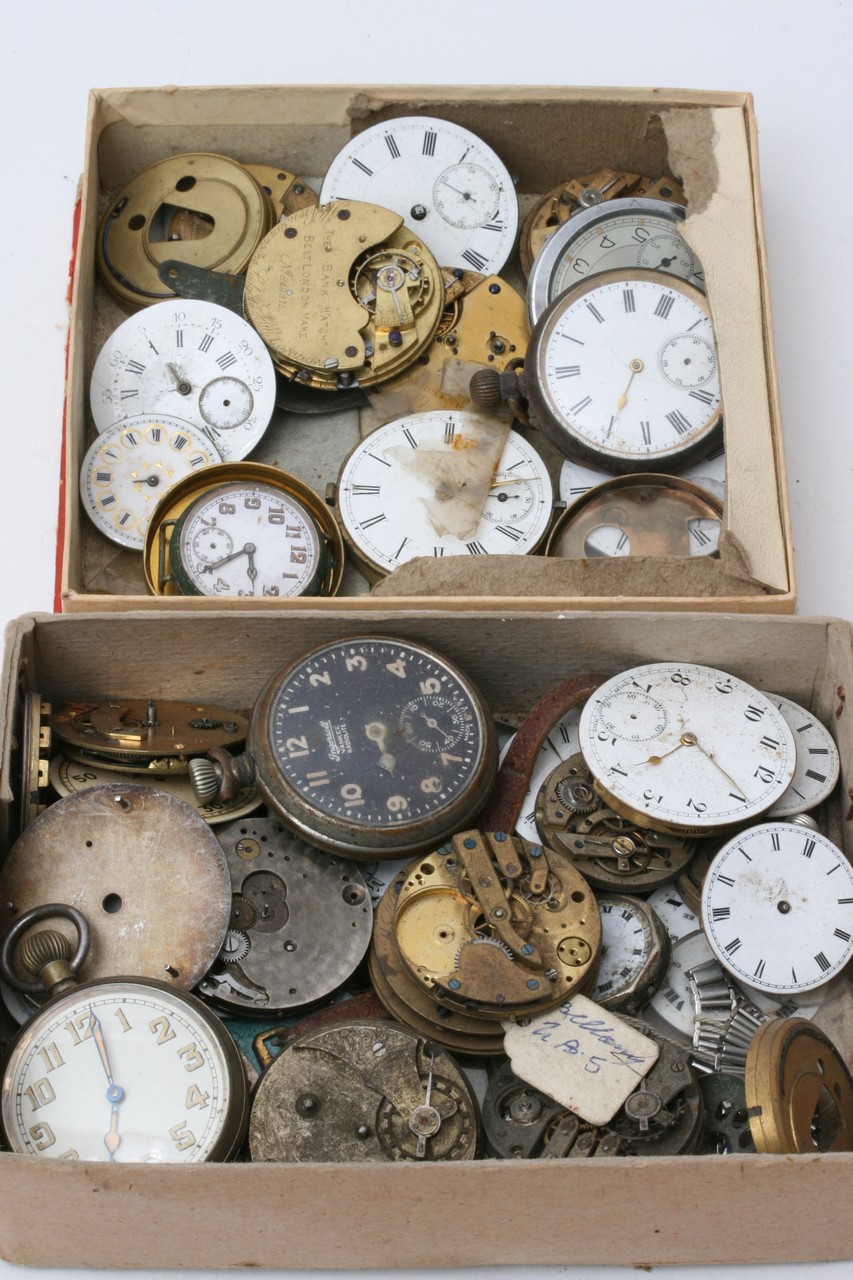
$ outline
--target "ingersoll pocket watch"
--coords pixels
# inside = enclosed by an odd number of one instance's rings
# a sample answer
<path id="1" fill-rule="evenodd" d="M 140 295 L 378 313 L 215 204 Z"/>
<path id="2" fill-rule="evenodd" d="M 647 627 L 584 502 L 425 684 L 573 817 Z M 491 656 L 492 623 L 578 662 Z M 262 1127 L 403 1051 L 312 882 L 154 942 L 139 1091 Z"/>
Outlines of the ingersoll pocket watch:
<path id="1" fill-rule="evenodd" d="M 35 992 L 51 991 L 52 997 L 22 1028 L 10 1051 L 2 1086 L 2 1127 L 7 1144 L 15 1152 L 54 1159 L 184 1163 L 228 1159 L 238 1150 L 247 1126 L 248 1102 L 244 1069 L 237 1048 L 215 1015 L 196 997 L 154 980 L 129 976 L 78 984 L 74 974 L 89 941 L 85 917 L 71 907 L 49 904 L 21 916 L 7 936 L 0 963 L 6 982 Z M 63 915 L 76 925 L 81 942 L 72 960 L 69 940 L 55 929 L 44 929 L 18 942 L 37 922 Z M 9 966 L 16 945 L 18 961 L 34 978 L 23 984 Z"/>
<path id="2" fill-rule="evenodd" d="M 345 559 L 342 538 L 334 516 L 307 485 L 276 468 L 256 463 L 224 463 L 175 485 L 153 513 L 144 546 L 144 567 L 149 588 L 157 595 L 200 595 L 218 597 L 289 597 L 335 594 L 340 584 Z"/>
<path id="3" fill-rule="evenodd" d="M 485 142 L 459 124 L 433 117 L 414 116 L 395 118 L 367 128 L 348 141 L 328 168 L 320 194 L 321 203 L 342 199 L 368 201 L 397 212 L 409 226 L 416 228 L 442 266 L 469 269 L 486 274 L 499 272 L 513 248 L 518 222 L 518 207 L 512 178 L 501 160 Z"/>
<path id="4" fill-rule="evenodd" d="M 600 794 L 615 811 L 652 828 L 699 836 L 749 821 L 769 809 L 786 789 L 794 773 L 796 754 L 793 736 L 785 720 L 769 697 L 733 675 L 692 663 L 655 663 L 633 668 L 606 681 L 585 703 L 579 726 L 580 746 Z"/>
<path id="5" fill-rule="evenodd" d="M 535 327 L 522 374 L 500 374 L 491 370 L 478 370 L 471 382 L 472 400 L 484 408 L 519 394 L 528 401 L 530 418 L 564 455 L 614 473 L 678 470 L 712 450 L 720 442 L 722 405 L 717 354 L 710 311 L 704 294 L 676 277 L 659 271 L 610 271 L 587 279 L 551 303 Z"/>
<path id="6" fill-rule="evenodd" d="M 292 661 L 273 676 L 257 700 L 250 724 L 249 753 L 235 760 L 222 753 L 192 766 L 198 794 L 219 794 L 254 777 L 267 802 L 297 834 L 320 848 L 358 858 L 397 858 L 436 846 L 452 833 L 470 825 L 490 792 L 498 768 L 494 726 L 479 692 L 455 664 L 417 643 L 367 635 L 361 639 L 329 642 Z"/>

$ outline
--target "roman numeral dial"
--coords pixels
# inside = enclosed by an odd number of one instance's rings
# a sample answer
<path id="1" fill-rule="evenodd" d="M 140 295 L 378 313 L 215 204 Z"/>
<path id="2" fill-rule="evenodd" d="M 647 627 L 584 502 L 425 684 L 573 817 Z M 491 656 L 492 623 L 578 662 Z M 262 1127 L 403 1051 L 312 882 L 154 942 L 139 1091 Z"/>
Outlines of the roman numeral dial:
<path id="1" fill-rule="evenodd" d="M 463 127 L 437 117 L 406 116 L 369 127 L 347 142 L 329 167 L 319 196 L 322 204 L 334 199 L 353 199 L 377 204 L 398 213 L 443 265 L 490 274 L 498 273 L 512 250 L 518 225 L 518 206 L 512 179 L 502 160 L 485 142 Z"/>
<path id="2" fill-rule="evenodd" d="M 839 849 L 822 834 L 782 822 L 764 822 L 739 833 L 720 849 L 709 868 L 702 891 L 702 918 L 709 943 L 719 962 L 738 980 L 759 991 L 779 996 L 811 991 L 823 985 L 843 969 L 853 954 L 853 868 Z"/>
<path id="3" fill-rule="evenodd" d="M 537 423 L 564 453 L 613 473 L 678 469 L 713 449 L 720 435 L 721 396 L 718 364 L 711 319 L 704 295 L 695 287 L 662 272 L 616 270 L 590 275 L 554 301 L 536 324 L 526 363 L 530 407 Z"/>

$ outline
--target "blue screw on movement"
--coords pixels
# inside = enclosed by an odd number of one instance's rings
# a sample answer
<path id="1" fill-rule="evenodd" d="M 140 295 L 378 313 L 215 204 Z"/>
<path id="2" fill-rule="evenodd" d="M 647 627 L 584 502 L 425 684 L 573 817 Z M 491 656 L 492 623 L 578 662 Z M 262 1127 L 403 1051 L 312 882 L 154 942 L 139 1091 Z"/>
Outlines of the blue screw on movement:
<path id="1" fill-rule="evenodd" d="M 533 953 L 533 947 L 529 944 L 525 944 L 520 948 L 522 955 L 529 955 Z"/>
<path id="2" fill-rule="evenodd" d="M 463 843 L 465 848 L 471 849 L 475 847 L 475 841 L 471 838 L 466 838 Z"/>
<path id="3" fill-rule="evenodd" d="M 448 985 L 452 990 L 457 990 L 461 988 L 461 983 L 456 979 L 454 978 L 449 980 Z"/>
<path id="4" fill-rule="evenodd" d="M 532 858 L 538 858 L 542 856 L 542 850 L 540 846 L 532 846 L 529 850 L 529 856 Z"/>
<path id="5" fill-rule="evenodd" d="M 539 985 L 538 981 L 534 979 L 530 979 L 527 983 L 527 987 L 532 990 L 539 990 Z"/>
<path id="6" fill-rule="evenodd" d="M 494 835 L 495 840 L 499 842 L 505 842 L 507 839 L 507 834 L 503 832 L 495 832 Z"/>

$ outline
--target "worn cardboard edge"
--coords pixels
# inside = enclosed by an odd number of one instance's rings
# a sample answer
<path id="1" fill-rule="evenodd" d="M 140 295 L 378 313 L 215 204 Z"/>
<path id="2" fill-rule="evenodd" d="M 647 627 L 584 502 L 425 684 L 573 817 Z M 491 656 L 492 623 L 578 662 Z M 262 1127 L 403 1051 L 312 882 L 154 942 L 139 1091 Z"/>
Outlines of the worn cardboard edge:
<path id="1" fill-rule="evenodd" d="M 629 1157 L 611 1161 L 516 1161 L 327 1165 L 118 1165 L 29 1160 L 23 1156 L 0 1155 L 1 1252 L 10 1262 L 32 1266 L 66 1264 L 124 1268 L 141 1259 L 146 1267 L 349 1269 L 355 1267 L 444 1268 L 493 1264 L 552 1265 L 617 1264 L 638 1266 L 838 1260 L 853 1256 L 853 1218 L 839 1210 L 848 1197 L 853 1154 L 822 1156 Z M 583 1231 L 574 1222 L 545 1225 L 531 1205 L 583 1204 Z M 383 1206 L 367 1231 L 354 1230 L 369 1203 Z M 33 1231 L 32 1204 L 51 1205 Z M 643 1195 L 619 1194 L 618 1187 L 642 1185 Z M 477 1204 L 465 1210 L 475 1179 Z M 675 1188 L 689 1185 L 691 1194 L 679 1197 Z"/>
<path id="2" fill-rule="evenodd" d="M 399 102 L 409 106 L 417 95 L 430 102 L 457 101 L 460 92 L 475 100 L 552 102 L 627 103 L 652 106 L 663 114 L 688 114 L 686 106 L 719 109 L 738 108 L 733 114 L 751 121 L 750 95 L 699 91 L 500 86 L 369 86 L 361 89 L 331 86 L 289 86 L 283 96 L 279 85 L 242 89 L 215 87 L 155 90 L 95 90 L 91 93 L 87 134 L 86 175 L 82 214 L 84 228 L 93 222 L 87 211 L 92 200 L 97 209 L 97 139 L 109 123 L 124 120 L 139 125 L 173 124 L 176 114 L 187 121 L 208 120 L 207 108 L 228 109 L 223 124 L 243 117 L 257 122 L 260 107 L 273 119 L 312 121 L 321 108 L 343 120 L 354 111 Z M 138 608 L 134 596 L 107 597 L 77 589 L 81 557 L 73 552 L 81 546 L 81 519 L 76 480 L 78 448 L 69 430 L 65 472 L 72 480 L 66 487 L 66 536 L 62 559 L 62 607 L 72 610 L 94 608 Z M 739 592 L 721 581 L 713 593 L 698 592 L 698 599 L 713 597 L 714 608 L 753 608 L 773 613 L 792 611 L 795 603 L 791 575 L 782 570 L 768 581 L 758 572 L 758 589 L 778 591 L 779 599 L 771 605 L 747 595 L 738 601 Z M 776 565 L 789 562 L 784 540 L 791 541 L 786 503 L 777 495 L 763 497 L 776 507 L 776 520 L 754 522 L 748 512 L 748 529 L 734 528 L 731 533 L 732 546 L 749 546 L 754 567 L 753 541 L 772 542 Z M 74 422 L 86 417 L 85 364 L 84 342 L 72 343 L 69 358 L 69 419 Z M 674 597 L 647 596 L 619 595 L 620 584 L 615 584 L 617 608 L 628 599 L 632 608 L 662 607 L 681 611 L 683 599 L 695 604 L 697 595 L 689 581 L 689 564 Z M 84 275 L 95 254 L 84 235 L 75 276 L 77 302 L 91 311 L 92 275 Z M 487 598 L 509 609 L 519 597 L 506 597 L 493 573 L 489 591 L 461 592 L 461 604 Z M 547 597 L 534 597 L 585 608 L 608 607 L 607 596 L 574 596 L 549 590 Z M 781 515 L 785 531 L 779 556 L 778 524 Z M 753 173 L 751 189 L 760 209 L 757 179 Z M 760 335 L 766 356 L 770 335 Z M 77 327 L 78 338 L 89 329 L 85 323 Z M 536 594 L 532 582 L 519 589 Z M 430 594 L 442 590 L 437 584 L 429 587 Z"/>

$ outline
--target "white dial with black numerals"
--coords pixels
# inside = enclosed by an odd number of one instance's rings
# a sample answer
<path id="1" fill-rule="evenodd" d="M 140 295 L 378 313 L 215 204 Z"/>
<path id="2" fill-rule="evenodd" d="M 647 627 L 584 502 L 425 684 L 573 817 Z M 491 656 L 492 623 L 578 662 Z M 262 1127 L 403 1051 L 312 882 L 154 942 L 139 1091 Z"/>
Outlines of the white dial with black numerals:
<path id="1" fill-rule="evenodd" d="M 707 873 L 702 892 L 702 920 L 708 941 L 719 961 L 729 972 L 758 990 L 781 994 L 807 991 L 822 985 L 842 970 L 853 955 L 853 868 L 842 852 L 823 835 L 785 822 L 766 822 L 738 834 L 717 853 Z"/>
<path id="2" fill-rule="evenodd" d="M 456 481 L 465 474 L 459 468 L 473 459 L 478 442 L 478 417 L 467 413 L 435 410 L 398 419 L 376 430 L 360 442 L 345 461 L 338 484 L 339 515 L 351 545 L 372 573 L 387 573 L 416 556 L 523 554 L 534 550 L 545 534 L 553 509 L 553 493 L 547 467 L 534 448 L 517 432 L 510 430 L 480 511 L 462 505 L 472 488 Z M 490 475 L 494 464 L 486 457 Z"/>
<path id="3" fill-rule="evenodd" d="M 605 682 L 585 703 L 579 729 L 581 750 L 601 792 L 615 810 L 655 828 L 698 834 L 722 829 L 757 818 L 779 799 L 793 776 L 796 760 L 794 738 L 784 718 L 768 697 L 733 675 L 697 664 L 669 662 L 640 665 Z"/>
<path id="4" fill-rule="evenodd" d="M 710 313 L 704 294 L 675 277 L 652 271 L 613 271 L 594 276 L 554 301 L 536 325 L 525 365 L 528 398 L 536 422 L 564 454 L 618 473 L 678 469 L 711 450 L 718 442 L 722 401 L 717 356 Z"/>
<path id="5" fill-rule="evenodd" d="M 640 267 L 670 273 L 704 290 L 704 276 L 701 265 L 679 232 L 686 210 L 671 202 L 641 197 L 632 197 L 603 202 L 577 212 L 552 233 L 535 259 L 528 283 L 528 307 L 531 325 L 536 322 L 549 303 L 587 277 L 609 270 Z"/>
<path id="6" fill-rule="evenodd" d="M 812 713 L 789 699 L 773 694 L 770 698 L 785 718 L 794 736 L 797 753 L 797 766 L 792 782 L 781 798 L 767 813 L 767 818 L 788 817 L 808 811 L 824 801 L 831 793 L 837 782 L 840 770 L 840 760 L 837 746 L 829 731 Z"/>
<path id="7" fill-rule="evenodd" d="M 517 834 L 536 844 L 541 843 L 536 823 L 536 803 L 539 792 L 545 781 L 558 765 L 579 751 L 578 729 L 581 707 L 577 706 L 570 709 L 549 732 L 540 747 L 533 765 L 515 829 Z M 514 734 L 506 744 L 501 754 L 502 761 L 513 741 Z"/>
<path id="8" fill-rule="evenodd" d="M 148 307 L 126 319 L 107 339 L 96 360 L 90 386 L 90 403 L 96 427 L 101 432 L 130 415 L 165 413 L 187 420 L 208 434 L 224 461 L 242 460 L 255 447 L 269 424 L 275 405 L 275 372 L 269 352 L 253 327 L 229 309 L 210 302 L 177 298 Z"/>
<path id="9" fill-rule="evenodd" d="M 415 116 L 392 119 L 365 129 L 352 138 L 334 159 L 324 179 L 320 195 L 321 204 L 336 199 L 355 199 L 380 205 L 401 215 L 406 225 L 417 231 L 442 266 L 493 274 L 499 272 L 513 248 L 518 222 L 518 206 L 512 179 L 501 159 L 485 142 L 460 125 L 437 118 Z"/>

